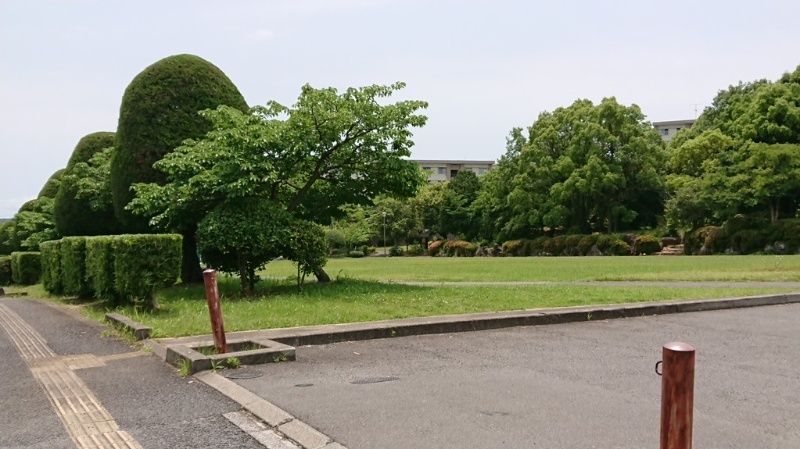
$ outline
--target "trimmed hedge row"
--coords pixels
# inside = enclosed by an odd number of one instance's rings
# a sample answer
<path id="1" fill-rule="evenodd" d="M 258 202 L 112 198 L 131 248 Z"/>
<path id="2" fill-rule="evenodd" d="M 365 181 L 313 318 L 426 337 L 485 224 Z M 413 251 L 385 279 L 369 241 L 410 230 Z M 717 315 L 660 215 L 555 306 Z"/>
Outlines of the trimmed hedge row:
<path id="1" fill-rule="evenodd" d="M 42 267 L 46 274 L 43 280 L 44 287 L 51 293 L 62 293 L 87 297 L 94 297 L 112 302 L 144 302 L 151 307 L 155 307 L 155 292 L 176 282 L 180 272 L 182 252 L 181 248 L 182 236 L 177 234 L 129 235 L 83 237 L 66 237 L 60 240 L 45 243 Z"/>
<path id="2" fill-rule="evenodd" d="M 0 286 L 10 285 L 13 282 L 12 277 L 11 256 L 0 256 Z"/>
<path id="3" fill-rule="evenodd" d="M 40 252 L 13 252 L 11 255 L 11 265 L 12 279 L 15 284 L 22 285 L 33 285 L 39 282 L 41 275 Z"/>
<path id="4" fill-rule="evenodd" d="M 59 294 L 63 293 L 63 289 L 61 261 L 61 240 L 45 241 L 40 244 L 40 248 L 42 271 L 42 276 L 41 280 L 44 288 L 50 293 Z"/>
<path id="5" fill-rule="evenodd" d="M 800 219 L 788 219 L 780 220 L 773 224 L 763 220 L 741 216 L 737 216 L 725 223 L 722 227 L 710 226 L 699 228 L 685 235 L 684 240 L 684 253 L 688 255 L 731 254 L 751 254 L 755 253 L 776 254 L 795 254 L 800 253 Z"/>

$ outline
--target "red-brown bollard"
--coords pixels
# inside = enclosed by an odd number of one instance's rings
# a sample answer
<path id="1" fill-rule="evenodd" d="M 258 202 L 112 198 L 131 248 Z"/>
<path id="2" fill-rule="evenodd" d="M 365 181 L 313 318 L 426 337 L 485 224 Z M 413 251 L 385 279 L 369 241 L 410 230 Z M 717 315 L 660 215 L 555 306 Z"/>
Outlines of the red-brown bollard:
<path id="1" fill-rule="evenodd" d="M 657 363 L 662 365 L 662 393 L 661 414 L 660 449 L 691 449 L 692 445 L 693 407 L 695 358 L 695 348 L 688 344 L 680 342 L 672 342 L 663 345 L 662 361 Z"/>
<path id="2" fill-rule="evenodd" d="M 212 269 L 206 269 L 203 273 L 205 288 L 215 345 L 218 353 L 223 354 L 227 353 L 227 346 L 226 342 L 221 309 L 219 296 L 216 277 L 216 271 Z"/>

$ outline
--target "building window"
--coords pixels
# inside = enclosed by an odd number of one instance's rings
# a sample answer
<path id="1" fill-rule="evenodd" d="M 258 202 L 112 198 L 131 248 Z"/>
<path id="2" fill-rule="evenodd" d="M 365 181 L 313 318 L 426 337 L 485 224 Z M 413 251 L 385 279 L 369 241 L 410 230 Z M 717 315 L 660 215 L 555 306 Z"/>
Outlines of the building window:
<path id="1" fill-rule="evenodd" d="M 487 169 L 483 168 L 478 168 L 477 170 L 477 174 L 480 175 L 482 175 L 486 173 Z"/>
<path id="2" fill-rule="evenodd" d="M 441 175 L 445 175 L 446 173 L 446 168 L 444 167 L 437 167 L 437 174 Z"/>
<path id="3" fill-rule="evenodd" d="M 433 168 L 424 166 L 421 168 L 425 171 L 432 171 L 432 169 Z"/>
<path id="4" fill-rule="evenodd" d="M 669 135 L 669 129 L 667 128 L 665 128 L 661 130 L 662 135 L 667 136 Z"/>

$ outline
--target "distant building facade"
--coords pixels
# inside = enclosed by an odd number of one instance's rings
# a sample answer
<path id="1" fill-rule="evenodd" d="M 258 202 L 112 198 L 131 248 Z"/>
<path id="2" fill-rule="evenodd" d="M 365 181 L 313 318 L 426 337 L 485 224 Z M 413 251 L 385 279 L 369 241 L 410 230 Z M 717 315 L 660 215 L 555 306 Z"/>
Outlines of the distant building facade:
<path id="1" fill-rule="evenodd" d="M 688 119 L 684 120 L 667 121 L 657 122 L 652 122 L 652 124 L 666 142 L 669 143 L 676 133 L 682 129 L 689 128 L 695 123 L 696 119 Z"/>
<path id="2" fill-rule="evenodd" d="M 459 171 L 466 170 L 475 172 L 478 177 L 482 176 L 493 168 L 496 162 L 492 161 L 478 161 L 456 160 L 411 160 L 416 163 L 424 170 L 429 173 L 429 182 L 439 182 L 448 181 L 456 177 Z"/>

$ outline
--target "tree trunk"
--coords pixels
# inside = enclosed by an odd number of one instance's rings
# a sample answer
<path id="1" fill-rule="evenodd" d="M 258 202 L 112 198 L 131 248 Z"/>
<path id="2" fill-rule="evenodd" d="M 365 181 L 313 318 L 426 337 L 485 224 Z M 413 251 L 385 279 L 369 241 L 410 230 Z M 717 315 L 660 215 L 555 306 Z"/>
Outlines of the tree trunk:
<path id="1" fill-rule="evenodd" d="M 182 256 L 181 281 L 187 284 L 203 282 L 202 270 L 200 266 L 200 261 L 197 252 L 196 238 L 195 237 L 196 230 L 194 228 L 184 232 L 182 242 Z"/>
<path id="2" fill-rule="evenodd" d="M 156 310 L 157 306 L 157 300 L 156 293 L 157 292 L 153 291 L 149 294 L 148 306 L 150 311 Z"/>
<path id="3" fill-rule="evenodd" d="M 774 223 L 773 224 L 778 220 L 779 216 L 779 199 L 775 199 L 773 203 L 773 201 L 768 201 L 768 203 L 770 211 L 771 223 Z"/>
<path id="4" fill-rule="evenodd" d="M 316 277 L 318 282 L 323 283 L 327 283 L 331 282 L 331 280 L 329 276 L 324 270 L 324 269 L 320 267 L 321 268 L 315 268 L 314 270 L 314 274 Z"/>
<path id="5" fill-rule="evenodd" d="M 250 292 L 246 264 L 246 259 L 242 254 L 238 254 L 237 258 L 238 260 L 240 281 L 241 283 L 241 289 L 244 294 L 249 294 Z"/>

